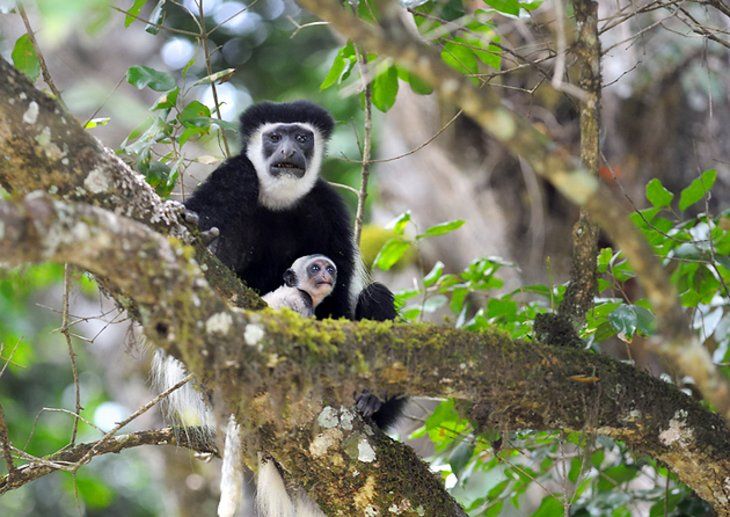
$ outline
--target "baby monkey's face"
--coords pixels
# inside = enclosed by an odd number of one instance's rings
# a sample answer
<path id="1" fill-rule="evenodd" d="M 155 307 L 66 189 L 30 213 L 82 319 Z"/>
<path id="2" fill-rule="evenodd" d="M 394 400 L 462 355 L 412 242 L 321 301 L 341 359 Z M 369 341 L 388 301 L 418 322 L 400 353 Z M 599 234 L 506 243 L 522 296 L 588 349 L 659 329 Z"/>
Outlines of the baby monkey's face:
<path id="1" fill-rule="evenodd" d="M 337 269 L 333 261 L 327 257 L 322 255 L 311 255 L 297 259 L 289 270 L 285 273 L 284 278 L 287 285 L 291 287 L 295 287 L 309 294 L 312 299 L 314 308 L 325 298 L 331 294 L 336 284 L 337 274 Z"/>

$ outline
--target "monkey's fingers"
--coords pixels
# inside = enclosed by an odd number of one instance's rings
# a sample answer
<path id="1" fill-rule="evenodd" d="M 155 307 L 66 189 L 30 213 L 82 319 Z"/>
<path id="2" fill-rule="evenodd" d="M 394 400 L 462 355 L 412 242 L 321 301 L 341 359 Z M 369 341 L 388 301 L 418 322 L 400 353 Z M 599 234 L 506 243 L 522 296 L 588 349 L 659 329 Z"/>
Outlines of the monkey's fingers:
<path id="1" fill-rule="evenodd" d="M 211 227 L 210 229 L 201 233 L 201 240 L 205 246 L 207 246 L 217 239 L 220 235 L 220 230 L 216 227 Z"/>
<path id="2" fill-rule="evenodd" d="M 383 404 L 383 401 L 366 389 L 356 396 L 355 408 L 363 417 L 368 418 L 379 411 Z"/>
<path id="3" fill-rule="evenodd" d="M 197 213 L 193 211 L 186 209 L 185 209 L 183 213 L 183 217 L 184 221 L 190 224 L 192 224 L 196 226 L 199 224 L 199 217 Z"/>

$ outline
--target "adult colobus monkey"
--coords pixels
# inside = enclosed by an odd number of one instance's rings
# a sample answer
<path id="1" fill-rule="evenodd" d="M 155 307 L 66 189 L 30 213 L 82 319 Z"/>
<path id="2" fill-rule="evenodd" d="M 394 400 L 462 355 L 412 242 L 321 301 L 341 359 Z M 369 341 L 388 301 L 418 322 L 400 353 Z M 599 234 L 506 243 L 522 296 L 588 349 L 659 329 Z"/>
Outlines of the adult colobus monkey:
<path id="1" fill-rule="evenodd" d="M 187 209 L 197 215 L 200 230 L 208 231 L 216 227 L 219 236 L 213 245 L 214 253 L 249 286 L 262 293 L 267 293 L 279 287 L 282 273 L 297 257 L 323 253 L 336 263 L 338 281 L 334 292 L 316 311 L 317 317 L 386 320 L 396 317 L 392 294 L 384 285 L 375 283 L 363 289 L 363 272 L 354 242 L 349 212 L 339 194 L 319 174 L 327 143 L 335 124 L 327 110 L 309 102 L 298 101 L 290 103 L 260 103 L 249 108 L 241 117 L 242 152 L 218 167 L 185 203 Z"/>
<path id="2" fill-rule="evenodd" d="M 289 103 L 260 103 L 249 108 L 241 117 L 242 151 L 218 167 L 184 204 L 205 234 L 217 237 L 211 246 L 216 255 L 248 285 L 262 293 L 272 292 L 280 285 L 282 272 L 297 258 L 314 254 L 326 255 L 334 262 L 337 272 L 337 282 L 331 294 L 314 310 L 317 317 L 384 320 L 396 318 L 392 293 L 382 284 L 373 283 L 364 288 L 364 274 L 353 237 L 348 210 L 339 194 L 319 176 L 326 145 L 335 123 L 326 110 L 305 100 Z M 392 399 L 383 404 L 373 394 L 367 393 L 358 399 L 358 409 L 384 427 L 395 420 L 405 399 Z M 198 423 L 210 426 L 207 407 L 200 394 L 188 386 L 170 396 L 170 403 L 178 414 L 199 413 Z M 184 374 L 181 364 L 172 358 L 157 356 L 157 374 L 164 388 L 180 380 Z M 259 505 L 267 517 L 305 514 L 306 501 L 275 507 L 276 500 Z M 270 478 L 268 485 L 275 486 L 276 467 L 270 463 L 262 466 L 259 478 L 259 492 L 266 477 Z M 228 438 L 237 437 L 237 425 L 231 420 L 227 433 Z M 220 509 L 222 515 L 232 511 L 229 506 Z M 278 486 L 284 487 L 279 477 Z"/>

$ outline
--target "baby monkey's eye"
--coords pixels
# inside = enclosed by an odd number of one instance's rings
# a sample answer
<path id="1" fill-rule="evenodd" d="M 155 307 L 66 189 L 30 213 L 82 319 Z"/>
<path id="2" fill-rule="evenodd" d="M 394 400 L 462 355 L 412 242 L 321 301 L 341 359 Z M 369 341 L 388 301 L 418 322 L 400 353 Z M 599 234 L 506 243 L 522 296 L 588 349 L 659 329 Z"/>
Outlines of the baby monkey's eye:
<path id="1" fill-rule="evenodd" d="M 317 265 L 313 265 L 311 268 L 311 271 L 314 272 L 318 272 L 320 269 L 321 268 Z"/>
<path id="2" fill-rule="evenodd" d="M 333 267 L 332 266 L 328 266 L 326 270 L 327 270 L 328 273 L 333 274 L 335 271 Z"/>

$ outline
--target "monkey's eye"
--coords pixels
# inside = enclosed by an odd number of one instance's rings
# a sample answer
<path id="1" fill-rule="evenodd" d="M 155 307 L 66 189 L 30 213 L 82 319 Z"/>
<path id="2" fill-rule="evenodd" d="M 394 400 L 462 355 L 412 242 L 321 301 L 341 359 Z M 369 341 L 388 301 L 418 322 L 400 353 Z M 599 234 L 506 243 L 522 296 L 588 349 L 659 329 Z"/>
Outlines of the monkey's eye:
<path id="1" fill-rule="evenodd" d="M 309 139 L 309 135 L 307 134 L 299 134 L 296 136 L 296 140 L 301 143 L 306 143 Z"/>
<path id="2" fill-rule="evenodd" d="M 281 137 L 279 134 L 275 133 L 269 135 L 269 139 L 273 142 L 276 142 L 280 141 Z"/>
<path id="3" fill-rule="evenodd" d="M 329 265 L 326 269 L 328 273 L 333 274 L 334 274 L 335 270 L 334 267 L 330 266 Z"/>
<path id="4" fill-rule="evenodd" d="M 313 272 L 317 272 L 321 269 L 320 268 L 317 264 L 311 266 L 311 271 Z"/>

